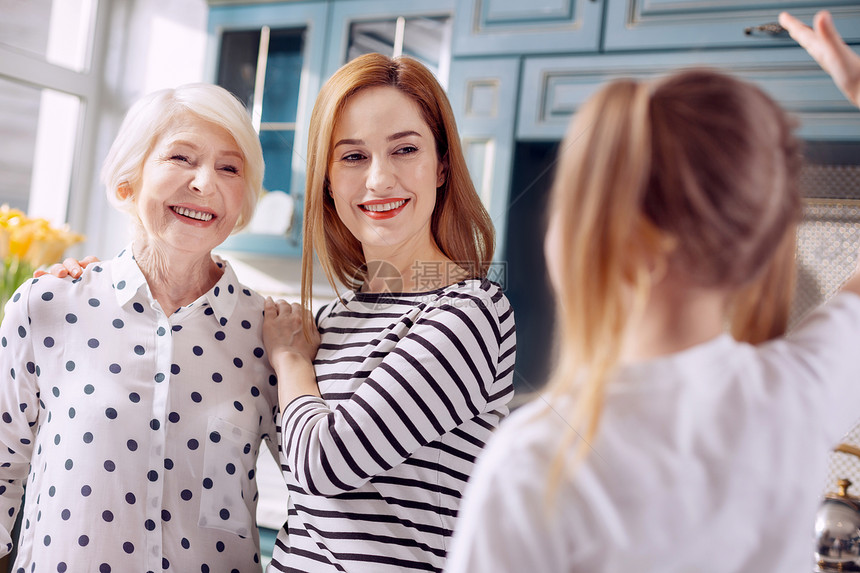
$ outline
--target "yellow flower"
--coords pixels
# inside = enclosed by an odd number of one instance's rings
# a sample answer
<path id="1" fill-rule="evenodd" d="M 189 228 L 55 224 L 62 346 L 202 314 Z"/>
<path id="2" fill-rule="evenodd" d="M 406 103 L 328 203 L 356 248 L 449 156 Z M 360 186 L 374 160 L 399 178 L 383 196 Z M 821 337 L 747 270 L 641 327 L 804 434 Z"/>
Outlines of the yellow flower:
<path id="1" fill-rule="evenodd" d="M 83 240 L 83 236 L 69 231 L 67 227 L 57 228 L 51 226 L 50 222 L 42 218 L 30 218 L 20 211 L 4 205 L 0 209 L 0 258 L 14 257 L 27 263 L 35 268 L 47 264 L 58 262 L 66 249 L 73 244 Z"/>
<path id="2" fill-rule="evenodd" d="M 35 269 L 41 266 L 60 261 L 67 247 L 84 239 L 82 235 L 71 232 L 67 226 L 55 228 L 45 219 L 28 217 L 22 212 L 3 204 L 0 208 L 0 321 L 2 321 L 4 304 L 21 283 L 30 277 Z"/>

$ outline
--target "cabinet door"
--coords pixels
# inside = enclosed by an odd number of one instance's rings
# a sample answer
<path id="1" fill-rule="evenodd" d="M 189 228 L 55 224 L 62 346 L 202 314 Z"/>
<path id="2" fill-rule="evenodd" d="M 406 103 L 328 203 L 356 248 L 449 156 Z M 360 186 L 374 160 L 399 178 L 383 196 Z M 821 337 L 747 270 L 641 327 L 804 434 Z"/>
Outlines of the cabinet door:
<path id="1" fill-rule="evenodd" d="M 810 23 L 816 10 L 827 7 L 833 15 L 840 33 L 850 42 L 860 42 L 860 4 L 855 0 L 830 0 L 826 2 L 819 0 L 762 0 L 746 3 L 733 0 L 709 0 L 697 2 L 686 0 L 607 0 L 606 22 L 604 47 L 606 51 L 635 49 L 721 47 L 767 47 L 792 45 L 792 40 L 784 33 L 774 33 L 759 29 L 758 26 L 776 22 L 779 12 L 785 10 Z"/>
<path id="2" fill-rule="evenodd" d="M 801 123 L 798 135 L 811 140 L 860 141 L 860 112 L 844 98 L 832 81 L 801 48 L 766 50 L 720 51 L 615 55 L 604 55 L 597 57 L 562 57 L 528 58 L 524 64 L 517 137 L 523 140 L 561 140 L 572 116 L 581 104 L 605 82 L 620 77 L 650 78 L 670 73 L 680 68 L 695 66 L 707 66 L 728 71 L 742 78 L 756 83 L 789 111 L 797 115 Z"/>
<path id="3" fill-rule="evenodd" d="M 246 102 L 259 133 L 266 163 L 265 190 L 285 192 L 289 197 L 272 193 L 265 196 L 254 223 L 263 227 L 289 222 L 286 233 L 244 231 L 228 238 L 222 248 L 272 255 L 300 256 L 302 211 L 306 173 L 307 124 L 314 101 L 321 84 L 328 2 L 296 2 L 287 4 L 236 5 L 212 6 L 209 13 L 208 33 L 207 74 L 212 80 L 225 86 Z M 275 212 L 265 205 L 274 205 Z"/>
<path id="4" fill-rule="evenodd" d="M 454 55 L 518 54 L 598 51 L 602 25 L 603 0 L 482 0 L 465 0 L 457 3 L 455 27 Z"/>
<path id="5" fill-rule="evenodd" d="M 420 0 L 368 0 L 360 2 L 340 1 L 333 3 L 328 36 L 324 78 L 328 78 L 342 65 L 357 55 L 371 51 L 378 52 L 389 56 L 406 55 L 416 58 L 430 68 L 444 85 L 448 77 L 451 58 L 451 19 L 454 12 L 454 0 L 435 0 L 431 2 Z"/>
<path id="6" fill-rule="evenodd" d="M 468 167 L 477 191 L 490 214 L 496 230 L 496 248 L 495 261 L 504 261 L 507 215 L 513 152 L 516 100 L 520 64 L 518 58 L 494 58 L 475 60 L 456 60 L 452 63 L 449 96 L 455 114 Z M 500 282 L 504 280 L 503 276 L 490 277 Z M 494 266 L 493 272 L 505 270 L 500 267 Z"/>

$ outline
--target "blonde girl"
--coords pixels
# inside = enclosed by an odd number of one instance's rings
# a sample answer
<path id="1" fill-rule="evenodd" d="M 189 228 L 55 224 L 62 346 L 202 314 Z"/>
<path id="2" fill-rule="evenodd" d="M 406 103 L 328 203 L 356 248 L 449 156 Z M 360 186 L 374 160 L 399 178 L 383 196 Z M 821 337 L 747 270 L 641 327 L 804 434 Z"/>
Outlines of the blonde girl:
<path id="1" fill-rule="evenodd" d="M 592 97 L 577 115 L 564 141 L 552 194 L 546 257 L 558 304 L 560 358 L 550 383 L 550 396 L 521 409 L 500 429 L 480 460 L 468 490 L 447 571 L 728 572 L 811 570 L 812 532 L 828 451 L 860 413 L 860 277 L 851 278 L 842 292 L 786 337 L 753 346 L 727 333 L 733 321 L 741 339 L 765 340 L 784 329 L 784 287 L 774 281 L 783 275 L 802 201 L 795 184 L 801 160 L 789 117 L 757 87 L 716 71 L 690 69 L 653 82 L 617 80 Z M 768 303 L 764 314 L 748 302 L 755 291 Z M 781 303 L 766 300 L 775 288 Z"/>

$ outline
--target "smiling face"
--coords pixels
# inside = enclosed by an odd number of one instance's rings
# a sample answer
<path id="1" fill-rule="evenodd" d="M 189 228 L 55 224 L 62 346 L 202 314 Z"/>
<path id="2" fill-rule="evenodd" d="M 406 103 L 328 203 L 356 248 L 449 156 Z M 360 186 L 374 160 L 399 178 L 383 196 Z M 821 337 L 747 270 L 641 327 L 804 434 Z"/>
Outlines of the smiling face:
<path id="1" fill-rule="evenodd" d="M 363 89 L 349 99 L 334 129 L 329 177 L 332 195 L 339 218 L 362 245 L 366 260 L 385 259 L 401 254 L 421 258 L 435 249 L 430 227 L 431 218 L 436 202 L 436 190 L 444 181 L 444 168 L 437 156 L 435 140 L 416 103 L 396 88 L 386 86 Z"/>
<path id="2" fill-rule="evenodd" d="M 227 238 L 235 226 L 246 190 L 243 156 L 233 137 L 224 129 L 212 123 L 190 117 L 177 122 L 160 136 L 143 165 L 140 187 L 136 192 L 135 203 L 147 242 L 163 251 L 178 253 L 207 254 Z"/>

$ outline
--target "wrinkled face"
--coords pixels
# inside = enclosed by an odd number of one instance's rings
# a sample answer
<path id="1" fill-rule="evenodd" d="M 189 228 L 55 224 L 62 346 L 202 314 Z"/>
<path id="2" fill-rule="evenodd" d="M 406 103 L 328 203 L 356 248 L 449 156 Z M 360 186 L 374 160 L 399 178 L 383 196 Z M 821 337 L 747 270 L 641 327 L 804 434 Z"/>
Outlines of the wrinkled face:
<path id="1" fill-rule="evenodd" d="M 243 156 L 233 137 L 224 129 L 216 125 L 190 116 L 177 122 L 161 135 L 144 163 L 140 186 L 136 191 L 135 204 L 147 241 L 169 252 L 207 253 L 224 241 L 232 231 L 237 221 L 246 189 Z"/>
<path id="2" fill-rule="evenodd" d="M 444 181 L 444 167 L 437 157 L 435 140 L 416 103 L 396 88 L 385 86 L 364 89 L 350 98 L 335 127 L 329 177 L 336 210 L 341 221 L 361 243 L 367 258 L 385 258 L 399 252 L 420 253 L 433 245 L 430 223 L 436 200 L 437 189 Z"/>

